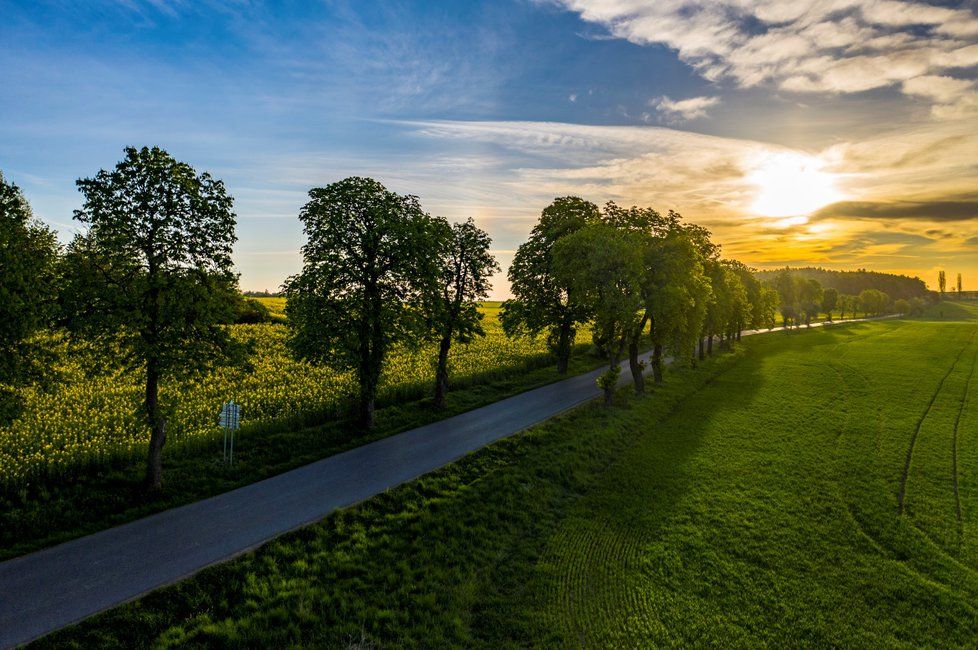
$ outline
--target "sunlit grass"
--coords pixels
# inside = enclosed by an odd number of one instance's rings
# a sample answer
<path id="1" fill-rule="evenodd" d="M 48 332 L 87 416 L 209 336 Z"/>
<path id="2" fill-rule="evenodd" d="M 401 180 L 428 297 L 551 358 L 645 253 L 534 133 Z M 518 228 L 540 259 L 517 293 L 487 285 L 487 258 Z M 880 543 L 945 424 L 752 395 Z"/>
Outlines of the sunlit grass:
<path id="1" fill-rule="evenodd" d="M 713 360 L 697 370 L 670 373 L 666 385 L 642 400 L 623 393 L 615 410 L 590 406 L 488 448 L 442 470 L 268 545 L 258 551 L 58 635 L 51 643 L 195 645 L 341 646 L 362 640 L 380 647 L 504 647 L 817 646 L 821 647 L 970 646 L 978 635 L 978 456 L 975 382 L 968 383 L 978 356 L 978 325 L 972 320 L 950 321 L 951 310 L 969 320 L 977 313 L 971 304 L 944 303 L 920 319 L 842 325 L 745 339 L 740 352 Z M 961 520 L 957 520 L 952 459 L 955 435 Z"/>

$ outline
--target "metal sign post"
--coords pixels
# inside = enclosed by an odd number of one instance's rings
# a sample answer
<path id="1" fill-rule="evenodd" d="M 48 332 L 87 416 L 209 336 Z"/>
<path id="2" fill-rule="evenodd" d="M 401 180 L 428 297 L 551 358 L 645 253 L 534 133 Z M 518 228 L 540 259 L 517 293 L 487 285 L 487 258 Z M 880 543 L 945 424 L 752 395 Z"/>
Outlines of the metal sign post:
<path id="1" fill-rule="evenodd" d="M 224 462 L 230 465 L 233 461 L 234 431 L 240 427 L 240 421 L 241 407 L 232 400 L 224 404 L 221 409 L 219 416 L 219 424 L 224 430 Z"/>

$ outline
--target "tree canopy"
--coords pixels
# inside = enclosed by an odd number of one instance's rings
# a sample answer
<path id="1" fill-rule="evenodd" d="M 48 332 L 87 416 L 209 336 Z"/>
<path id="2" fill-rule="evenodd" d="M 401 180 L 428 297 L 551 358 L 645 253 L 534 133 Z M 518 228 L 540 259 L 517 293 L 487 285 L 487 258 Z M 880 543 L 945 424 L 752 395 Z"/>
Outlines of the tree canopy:
<path id="1" fill-rule="evenodd" d="M 34 338 L 34 334 L 47 325 L 52 316 L 57 294 L 56 265 L 59 248 L 55 234 L 33 217 L 30 207 L 17 186 L 8 183 L 0 173 L 0 423 L 7 422 L 17 415 L 20 404 L 15 387 L 43 374 L 43 364 L 39 362 L 44 349 Z"/>
<path id="2" fill-rule="evenodd" d="M 358 403 L 360 422 L 366 429 L 372 426 L 379 382 L 385 358 L 394 344 L 416 344 L 425 338 L 427 330 L 424 308 L 425 299 L 437 289 L 439 255 L 449 234 L 443 223 L 424 212 L 417 197 L 398 195 L 371 178 L 351 177 L 309 192 L 310 200 L 299 213 L 308 240 L 302 248 L 304 263 L 300 273 L 289 278 L 284 285 L 289 332 L 288 344 L 296 355 L 314 363 L 355 371 L 359 388 Z"/>
<path id="3" fill-rule="evenodd" d="M 588 225 L 558 241 L 553 250 L 553 268 L 555 278 L 581 301 L 593 316 L 594 340 L 607 354 L 610 374 L 602 385 L 606 403 L 610 404 L 614 388 L 611 376 L 617 376 L 618 362 L 630 335 L 641 318 L 643 266 L 642 238 L 639 234 L 618 228 L 611 224 L 598 222 Z"/>
<path id="4" fill-rule="evenodd" d="M 231 260 L 232 245 L 236 242 L 234 204 L 223 183 L 206 173 L 198 175 L 190 165 L 178 161 L 160 148 L 125 149 L 125 158 L 111 171 L 101 170 L 96 176 L 76 182 L 84 197 L 83 207 L 73 216 L 88 228 L 71 242 L 63 263 L 65 283 L 62 300 L 67 327 L 119 348 L 128 367 L 145 374 L 145 410 L 151 433 L 146 479 L 149 488 L 160 488 L 162 475 L 162 451 L 166 438 L 166 418 L 159 402 L 159 386 L 168 376 L 195 371 L 241 358 L 226 329 L 220 326 L 232 319 L 237 280 Z"/>
<path id="5" fill-rule="evenodd" d="M 428 304 L 432 322 L 433 332 L 439 344 L 434 401 L 436 406 L 443 406 L 449 382 L 448 355 L 453 342 L 468 343 L 476 336 L 485 336 L 481 323 L 483 315 L 478 308 L 478 302 L 488 297 L 491 286 L 490 280 L 493 274 L 499 271 L 499 266 L 490 251 L 491 239 L 487 233 L 476 226 L 473 220 L 469 219 L 450 226 L 443 222 L 443 228 L 447 231 L 439 237 L 443 243 L 438 262 L 437 284 Z"/>
<path id="6" fill-rule="evenodd" d="M 570 356 L 578 325 L 588 320 L 590 315 L 586 303 L 577 298 L 572 289 L 562 282 L 554 273 L 552 252 L 557 242 L 586 226 L 600 220 L 600 211 L 596 205 L 577 197 L 559 197 L 544 209 L 528 240 L 518 248 L 508 272 L 508 277 L 513 297 L 502 304 L 501 321 L 506 333 L 512 335 L 524 334 L 534 336 L 544 333 L 556 355 L 558 372 L 562 374 L 566 373 Z"/>

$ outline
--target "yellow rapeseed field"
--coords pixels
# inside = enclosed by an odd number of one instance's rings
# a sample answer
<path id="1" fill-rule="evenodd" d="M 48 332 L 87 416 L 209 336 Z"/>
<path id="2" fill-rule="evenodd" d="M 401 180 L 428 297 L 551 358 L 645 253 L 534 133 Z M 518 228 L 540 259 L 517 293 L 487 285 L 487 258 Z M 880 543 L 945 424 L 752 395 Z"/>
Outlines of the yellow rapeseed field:
<path id="1" fill-rule="evenodd" d="M 0 431 L 0 485 L 8 488 L 53 475 L 68 476 L 88 466 L 142 457 L 149 435 L 139 413 L 142 391 L 139 375 L 127 374 L 98 358 L 96 350 L 57 339 L 60 360 L 55 369 L 58 378 L 53 387 L 30 387 L 23 391 L 26 407 L 20 418 Z M 168 411 L 168 450 L 211 440 L 222 434 L 215 421 L 222 402 L 232 399 L 243 406 L 243 425 L 299 417 L 315 420 L 331 419 L 347 409 L 355 388 L 352 376 L 291 359 L 284 345 L 286 329 L 282 324 L 232 326 L 233 336 L 255 344 L 250 369 L 219 368 L 203 376 L 168 382 L 163 386 L 162 397 Z M 508 339 L 503 333 L 497 317 L 498 305 L 484 306 L 486 336 L 466 346 L 456 345 L 450 358 L 455 388 L 548 363 L 549 356 L 543 339 Z M 391 355 L 382 381 L 380 403 L 421 398 L 433 388 L 435 349 L 430 346 L 418 351 L 401 350 Z M 590 335 L 581 333 L 581 342 Z"/>

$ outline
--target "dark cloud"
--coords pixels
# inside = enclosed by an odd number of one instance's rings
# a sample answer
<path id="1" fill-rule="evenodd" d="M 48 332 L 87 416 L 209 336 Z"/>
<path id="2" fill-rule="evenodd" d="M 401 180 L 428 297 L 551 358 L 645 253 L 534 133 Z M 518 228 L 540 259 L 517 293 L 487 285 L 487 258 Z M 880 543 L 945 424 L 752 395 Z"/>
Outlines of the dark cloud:
<path id="1" fill-rule="evenodd" d="M 978 196 L 969 195 L 945 200 L 880 202 L 858 201 L 844 201 L 831 204 L 817 211 L 811 217 L 812 221 L 836 218 L 889 221 L 887 220 L 914 220 L 944 222 L 956 222 L 978 220 Z"/>

